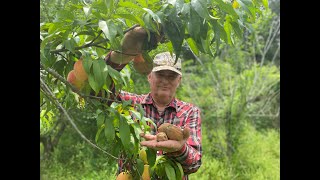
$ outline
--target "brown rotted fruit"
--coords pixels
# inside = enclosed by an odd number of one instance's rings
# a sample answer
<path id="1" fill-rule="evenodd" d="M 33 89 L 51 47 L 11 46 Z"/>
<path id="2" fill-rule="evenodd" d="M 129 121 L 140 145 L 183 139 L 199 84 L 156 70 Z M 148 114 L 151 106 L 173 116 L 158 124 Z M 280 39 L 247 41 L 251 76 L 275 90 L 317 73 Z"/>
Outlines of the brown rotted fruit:
<path id="1" fill-rule="evenodd" d="M 147 53 L 141 53 L 136 56 L 135 57 L 133 61 L 133 66 L 134 68 L 138 73 L 146 75 L 150 73 L 153 67 L 152 60 Z"/>
<path id="2" fill-rule="evenodd" d="M 166 134 L 164 133 L 166 132 L 159 132 L 159 134 L 158 132 L 156 136 L 157 138 L 158 143 L 160 141 L 164 141 L 168 140 L 168 138 Z"/>
<path id="3" fill-rule="evenodd" d="M 190 132 L 189 128 L 182 129 L 179 127 L 175 125 L 168 123 L 163 123 L 158 129 L 159 133 L 158 134 L 161 132 L 164 132 L 167 136 L 169 140 L 176 140 L 178 141 L 189 138 Z"/>

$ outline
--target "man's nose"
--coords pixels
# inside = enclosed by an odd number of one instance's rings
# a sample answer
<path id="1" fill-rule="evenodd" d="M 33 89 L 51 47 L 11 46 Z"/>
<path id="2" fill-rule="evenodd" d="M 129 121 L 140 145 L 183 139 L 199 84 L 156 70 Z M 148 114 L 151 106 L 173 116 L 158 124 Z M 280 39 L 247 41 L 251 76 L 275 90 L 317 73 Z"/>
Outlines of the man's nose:
<path id="1" fill-rule="evenodd" d="M 165 76 L 164 76 L 162 77 L 161 78 L 161 82 L 168 83 L 169 81 L 169 77 Z"/>

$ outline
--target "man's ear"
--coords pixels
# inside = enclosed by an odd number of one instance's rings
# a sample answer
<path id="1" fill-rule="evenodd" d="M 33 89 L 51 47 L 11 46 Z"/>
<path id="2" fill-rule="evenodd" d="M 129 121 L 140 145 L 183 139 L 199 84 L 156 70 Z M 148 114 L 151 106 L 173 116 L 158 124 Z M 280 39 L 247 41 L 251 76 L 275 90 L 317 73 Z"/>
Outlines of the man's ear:
<path id="1" fill-rule="evenodd" d="M 177 86 L 178 88 L 180 85 L 182 80 L 182 76 L 180 76 L 179 79 Z"/>
<path id="2" fill-rule="evenodd" d="M 151 76 L 152 72 L 150 72 L 147 76 L 149 84 L 151 80 Z"/>

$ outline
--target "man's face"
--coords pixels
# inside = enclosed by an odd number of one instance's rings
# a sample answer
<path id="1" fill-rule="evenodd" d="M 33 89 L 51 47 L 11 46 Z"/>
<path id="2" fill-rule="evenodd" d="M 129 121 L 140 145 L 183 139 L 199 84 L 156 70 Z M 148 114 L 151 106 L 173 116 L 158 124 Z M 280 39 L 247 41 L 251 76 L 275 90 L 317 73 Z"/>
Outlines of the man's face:
<path id="1" fill-rule="evenodd" d="M 162 103 L 169 103 L 174 96 L 177 88 L 181 80 L 181 76 L 177 73 L 173 71 L 167 70 L 159 70 L 161 71 L 151 72 L 148 76 L 148 80 L 150 85 L 152 97 L 153 96 L 157 102 Z"/>

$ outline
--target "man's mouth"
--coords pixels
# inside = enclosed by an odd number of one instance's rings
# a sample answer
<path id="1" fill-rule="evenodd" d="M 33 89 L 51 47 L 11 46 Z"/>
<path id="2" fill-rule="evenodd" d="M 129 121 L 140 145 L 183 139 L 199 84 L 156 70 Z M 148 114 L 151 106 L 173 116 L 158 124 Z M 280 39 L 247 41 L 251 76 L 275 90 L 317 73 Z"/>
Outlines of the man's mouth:
<path id="1" fill-rule="evenodd" d="M 166 86 L 161 86 L 160 89 L 165 89 L 165 90 L 170 88 Z"/>

